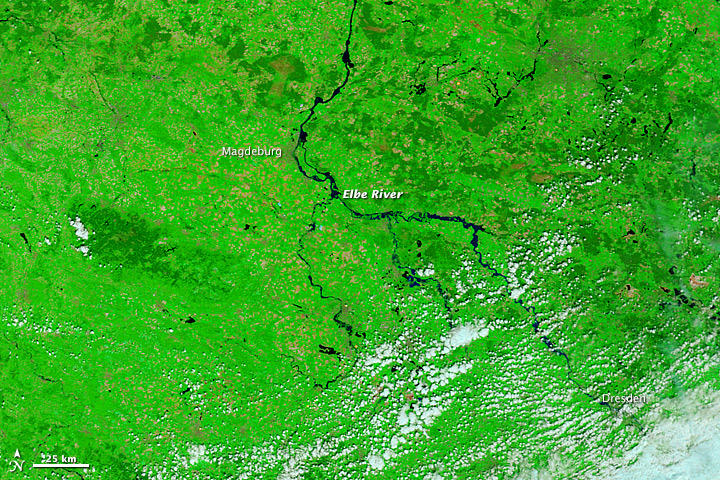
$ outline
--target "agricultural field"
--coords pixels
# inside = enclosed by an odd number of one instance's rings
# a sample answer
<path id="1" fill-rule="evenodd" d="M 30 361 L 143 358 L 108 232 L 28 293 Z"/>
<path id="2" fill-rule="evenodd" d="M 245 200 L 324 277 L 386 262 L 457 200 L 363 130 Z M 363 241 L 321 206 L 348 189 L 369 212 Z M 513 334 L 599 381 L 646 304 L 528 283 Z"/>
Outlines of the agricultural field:
<path id="1" fill-rule="evenodd" d="M 718 480 L 720 458 L 720 3 L 708 0 L 613 2 L 316 1 L 118 0 L 8 0 L 0 6 L 0 479 L 167 480 L 203 479 L 324 480 Z"/>

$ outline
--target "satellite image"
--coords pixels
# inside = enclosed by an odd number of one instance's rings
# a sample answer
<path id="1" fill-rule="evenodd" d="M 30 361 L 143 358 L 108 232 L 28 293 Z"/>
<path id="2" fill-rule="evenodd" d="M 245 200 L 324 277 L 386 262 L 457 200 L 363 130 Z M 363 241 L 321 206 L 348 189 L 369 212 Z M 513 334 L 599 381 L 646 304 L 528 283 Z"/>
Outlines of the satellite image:
<path id="1" fill-rule="evenodd" d="M 720 3 L 715 0 L 511 0 L 499 2 L 376 0 L 1 0 L 0 5 L 0 479 L 175 480 L 720 480 Z"/>

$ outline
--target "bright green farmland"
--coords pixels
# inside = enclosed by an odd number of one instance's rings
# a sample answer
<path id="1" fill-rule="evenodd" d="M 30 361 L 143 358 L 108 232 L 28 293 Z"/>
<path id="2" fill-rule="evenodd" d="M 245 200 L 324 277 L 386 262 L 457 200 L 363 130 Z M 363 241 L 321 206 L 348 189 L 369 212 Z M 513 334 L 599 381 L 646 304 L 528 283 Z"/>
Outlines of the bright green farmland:
<path id="1" fill-rule="evenodd" d="M 230 2 L 195 0 L 91 1 L 9 0 L 0 7 L 0 479 L 290 479 L 717 480 L 720 429 L 720 55 L 720 6 L 715 2 L 440 2 L 380 1 Z M 281 155 L 225 155 L 223 149 L 280 149 Z M 371 198 L 380 190 L 397 198 Z"/>

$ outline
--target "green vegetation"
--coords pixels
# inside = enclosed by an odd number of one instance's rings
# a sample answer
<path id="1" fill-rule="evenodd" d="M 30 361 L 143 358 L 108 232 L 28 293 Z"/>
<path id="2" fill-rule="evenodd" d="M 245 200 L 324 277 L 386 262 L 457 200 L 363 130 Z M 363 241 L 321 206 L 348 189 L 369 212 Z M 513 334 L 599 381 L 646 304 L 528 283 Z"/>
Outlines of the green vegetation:
<path id="1" fill-rule="evenodd" d="M 51 0 L 40 2 L 12 1 L 0 10 L 0 388 L 0 478 L 21 478 L 8 471 L 17 448 L 26 462 L 25 478 L 76 478 L 74 470 L 31 470 L 43 454 L 71 456 L 93 468 L 81 471 L 84 479 L 227 478 L 511 479 L 546 470 L 550 478 L 601 478 L 608 461 L 626 454 L 654 427 L 668 399 L 720 387 L 719 347 L 720 209 L 718 42 L 720 7 L 714 2 L 646 2 L 639 4 L 576 2 L 523 3 L 311 2 L 284 3 L 185 1 L 116 2 Z M 400 199 L 342 199 L 343 189 L 405 191 Z M 283 156 L 221 156 L 222 147 L 279 147 Z M 602 395 L 648 395 L 648 404 L 624 405 L 602 403 Z"/>

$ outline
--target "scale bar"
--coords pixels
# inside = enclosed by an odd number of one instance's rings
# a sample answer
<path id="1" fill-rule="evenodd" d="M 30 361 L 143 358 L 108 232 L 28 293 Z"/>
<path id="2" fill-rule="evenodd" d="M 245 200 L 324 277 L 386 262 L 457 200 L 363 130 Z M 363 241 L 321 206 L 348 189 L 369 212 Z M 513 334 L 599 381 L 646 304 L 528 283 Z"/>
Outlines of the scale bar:
<path id="1" fill-rule="evenodd" d="M 51 463 L 42 463 L 40 464 L 33 464 L 31 468 L 89 468 L 89 464 L 81 464 L 73 463 L 69 464 L 57 463 L 49 464 Z"/>

